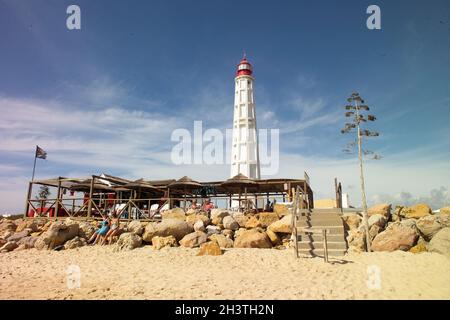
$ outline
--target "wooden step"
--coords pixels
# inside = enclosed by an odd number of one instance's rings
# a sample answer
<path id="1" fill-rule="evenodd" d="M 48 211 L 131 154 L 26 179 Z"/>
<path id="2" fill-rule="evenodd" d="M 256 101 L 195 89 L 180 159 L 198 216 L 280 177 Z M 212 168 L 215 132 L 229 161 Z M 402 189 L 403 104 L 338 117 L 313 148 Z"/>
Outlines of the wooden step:
<path id="1" fill-rule="evenodd" d="M 343 237 L 344 233 L 344 229 L 343 226 L 322 226 L 316 227 L 318 226 L 311 226 L 313 227 L 308 227 L 308 229 L 318 230 L 323 229 L 327 229 L 328 231 L 328 235 L 335 234 L 341 234 Z M 305 227 L 299 226 L 297 226 L 297 233 L 300 234 L 304 233 L 304 231 Z"/>
<path id="2" fill-rule="evenodd" d="M 339 227 L 344 228 L 342 223 L 338 223 L 326 221 L 315 222 L 303 221 L 299 221 L 296 223 L 297 227 L 303 227 L 328 228 L 328 227 L 339 228 Z"/>
<path id="3" fill-rule="evenodd" d="M 342 211 L 340 209 L 334 208 L 331 208 L 327 209 L 311 209 L 311 211 L 313 214 L 316 213 L 331 213 L 342 214 Z"/>
<path id="4" fill-rule="evenodd" d="M 312 249 L 314 250 L 308 249 L 300 249 L 298 250 L 299 254 L 301 254 L 314 256 L 323 257 L 324 255 L 324 250 L 322 249 Z M 333 257 L 343 256 L 345 255 L 347 250 L 337 249 L 329 249 L 328 252 L 328 256 Z"/>
<path id="5" fill-rule="evenodd" d="M 300 241 L 302 242 L 298 242 L 299 249 L 309 249 L 313 250 L 318 249 L 323 249 L 323 242 L 314 242 Z M 329 251 L 331 249 L 338 249 L 345 250 L 347 249 L 347 245 L 346 243 L 342 241 L 336 242 L 332 242 L 328 241 L 327 243 Z"/>
<path id="6" fill-rule="evenodd" d="M 318 242 L 323 241 L 323 236 L 320 234 L 311 234 L 299 233 L 298 236 L 298 240 L 301 241 L 305 241 Z M 344 241 L 345 243 L 345 238 L 343 234 L 327 234 L 327 241 L 332 241 L 330 242 L 337 241 Z"/>

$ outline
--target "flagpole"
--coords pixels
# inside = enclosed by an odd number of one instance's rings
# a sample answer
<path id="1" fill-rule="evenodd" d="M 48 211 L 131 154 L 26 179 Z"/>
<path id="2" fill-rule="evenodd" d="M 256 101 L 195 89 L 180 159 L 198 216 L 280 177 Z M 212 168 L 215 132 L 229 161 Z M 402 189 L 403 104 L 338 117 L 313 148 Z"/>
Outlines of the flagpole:
<path id="1" fill-rule="evenodd" d="M 34 181 L 35 171 L 36 166 L 37 152 L 37 145 L 36 148 L 34 162 L 32 177 L 32 181 L 31 179 L 32 183 Z"/>

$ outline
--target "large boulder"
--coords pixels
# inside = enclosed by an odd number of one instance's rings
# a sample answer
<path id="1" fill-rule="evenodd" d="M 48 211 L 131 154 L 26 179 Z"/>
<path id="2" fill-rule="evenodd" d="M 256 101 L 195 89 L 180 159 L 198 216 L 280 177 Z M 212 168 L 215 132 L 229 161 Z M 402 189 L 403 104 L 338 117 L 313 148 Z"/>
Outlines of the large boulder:
<path id="1" fill-rule="evenodd" d="M 246 223 L 247 222 L 249 218 L 244 213 L 240 212 L 237 212 L 233 214 L 233 217 L 235 220 L 239 225 L 239 227 L 245 227 Z"/>
<path id="2" fill-rule="evenodd" d="M 7 242 L 7 243 L 3 245 L 0 249 L 0 253 L 3 253 L 12 251 L 16 249 L 19 245 L 15 242 Z"/>
<path id="3" fill-rule="evenodd" d="M 382 230 L 382 228 L 376 224 L 372 224 L 374 225 L 370 226 L 369 231 L 369 235 L 371 240 L 373 240 Z"/>
<path id="4" fill-rule="evenodd" d="M 268 236 L 265 232 L 261 232 L 257 229 L 253 229 L 245 231 L 236 238 L 234 243 L 234 247 L 239 248 L 272 248 L 272 244 Z"/>
<path id="5" fill-rule="evenodd" d="M 5 243 L 6 245 L 7 241 L 5 239 L 1 238 L 0 239 L 0 247 L 2 247 Z"/>
<path id="6" fill-rule="evenodd" d="M 282 217 L 289 214 L 289 209 L 287 205 L 285 204 L 281 204 L 277 203 L 275 204 L 274 205 L 274 213 L 275 213 L 280 217 Z"/>
<path id="7" fill-rule="evenodd" d="M 228 210 L 224 209 L 214 208 L 213 210 L 212 208 L 210 215 L 211 219 L 213 219 L 218 218 L 218 217 L 223 219 L 224 217 L 229 215 L 229 214 Z"/>
<path id="8" fill-rule="evenodd" d="M 271 224 L 268 228 L 269 229 L 274 232 L 277 233 L 292 233 L 291 225 L 292 215 L 290 214 L 283 217 L 283 218 Z"/>
<path id="9" fill-rule="evenodd" d="M 166 237 L 171 235 L 175 237 L 179 241 L 186 235 L 193 231 L 193 227 L 190 226 L 186 221 L 178 219 L 166 219 L 159 223 L 149 223 L 146 227 L 143 236 L 143 241 L 151 243 L 153 237 L 158 236 L 162 237 Z"/>
<path id="10" fill-rule="evenodd" d="M 388 220 L 391 213 L 391 204 L 383 203 L 385 204 L 378 204 L 369 208 L 368 211 L 368 216 L 371 217 L 372 215 L 376 215 L 378 214 L 383 215 Z"/>
<path id="11" fill-rule="evenodd" d="M 393 226 L 388 230 L 383 231 L 376 236 L 372 243 L 372 251 L 391 251 L 400 250 L 407 251 L 412 248 L 415 244 L 418 238 L 418 236 L 414 229 L 403 225 L 399 224 Z"/>
<path id="12" fill-rule="evenodd" d="M 444 227 L 446 226 L 442 224 L 441 223 L 440 215 L 430 215 L 421 218 L 417 220 L 416 225 L 421 235 L 426 241 L 430 241 L 435 234 Z"/>
<path id="13" fill-rule="evenodd" d="M 172 208 L 174 209 L 167 210 L 162 212 L 161 215 L 163 220 L 168 219 L 176 219 L 185 221 L 186 215 L 183 209 L 179 208 Z"/>
<path id="14" fill-rule="evenodd" d="M 212 235 L 213 234 L 219 234 L 221 233 L 221 229 L 219 227 L 211 225 L 210 225 L 206 227 L 206 232 L 208 236 Z"/>
<path id="15" fill-rule="evenodd" d="M 205 232 L 206 230 L 204 223 L 202 220 L 199 220 L 193 224 L 195 225 L 193 227 L 195 232 L 196 231 Z"/>
<path id="16" fill-rule="evenodd" d="M 130 250 L 132 250 L 142 245 L 142 238 L 139 236 L 131 232 L 127 232 L 121 234 L 116 244 L 115 251 Z"/>
<path id="17" fill-rule="evenodd" d="M 279 245 L 281 244 L 281 240 L 279 236 L 274 232 L 268 229 L 265 231 L 271 242 L 274 246 Z"/>
<path id="18" fill-rule="evenodd" d="M 212 241 L 216 241 L 220 247 L 221 248 L 232 248 L 234 243 L 233 242 L 231 239 L 221 234 L 214 234 L 209 237 L 209 239 Z"/>
<path id="19" fill-rule="evenodd" d="M 21 239 L 29 236 L 31 229 L 26 229 L 19 232 L 15 232 L 14 234 L 7 238 L 7 241 L 10 242 L 17 242 L 21 240 Z"/>
<path id="20" fill-rule="evenodd" d="M 17 242 L 18 245 L 23 247 L 25 249 L 29 249 L 34 248 L 36 242 L 38 238 L 38 237 L 29 236 L 21 239 Z"/>
<path id="21" fill-rule="evenodd" d="M 159 250 L 166 247 L 176 247 L 178 246 L 177 239 L 176 241 L 175 237 L 171 236 L 163 237 L 157 236 L 152 238 L 152 247 L 157 250 Z"/>
<path id="22" fill-rule="evenodd" d="M 212 241 L 205 243 L 201 244 L 199 252 L 197 255 L 200 256 L 207 255 L 211 255 L 215 256 L 222 255 L 222 251 L 220 247 L 217 242 L 213 241 Z"/>
<path id="23" fill-rule="evenodd" d="M 21 220 L 17 225 L 16 232 L 20 232 L 26 229 L 30 229 L 32 233 L 33 232 L 37 232 L 39 229 L 38 225 L 32 220 Z"/>
<path id="24" fill-rule="evenodd" d="M 9 231 L 13 232 L 16 231 L 17 227 L 17 225 L 12 221 L 7 219 L 3 219 L 1 223 L 0 224 L 0 234 L 7 232 L 5 231 Z"/>
<path id="25" fill-rule="evenodd" d="M 191 215 L 186 216 L 186 221 L 189 225 L 193 227 L 196 222 L 200 220 L 201 221 L 203 222 L 204 226 L 210 225 L 211 221 L 206 215 L 200 214 L 193 214 Z"/>
<path id="26" fill-rule="evenodd" d="M 450 215 L 450 206 L 446 206 L 448 207 L 444 207 L 440 209 L 440 214 L 443 214 Z"/>
<path id="27" fill-rule="evenodd" d="M 429 215 L 432 213 L 432 209 L 426 204 L 421 203 L 410 207 L 406 207 L 401 210 L 400 215 L 406 218 L 411 219 L 411 218 L 416 219 Z"/>
<path id="28" fill-rule="evenodd" d="M 129 222 L 127 226 L 127 231 L 135 234 L 141 237 L 144 231 L 144 227 L 141 222 L 137 220 L 132 220 L 134 221 Z"/>
<path id="29" fill-rule="evenodd" d="M 446 227 L 437 232 L 431 240 L 428 245 L 428 251 L 433 252 L 435 252 L 449 256 L 450 254 L 450 228 Z"/>
<path id="30" fill-rule="evenodd" d="M 343 223 L 344 221 L 344 226 L 345 230 L 352 230 L 357 229 L 360 225 L 362 220 L 361 216 L 356 213 L 347 213 L 349 214 L 344 214 L 342 217 Z"/>
<path id="31" fill-rule="evenodd" d="M 52 249 L 57 246 L 61 245 L 79 235 L 79 225 L 66 220 L 67 221 L 57 221 L 53 222 L 49 229 L 42 234 L 37 240 L 35 244 L 35 247 L 40 250 L 45 248 L 48 249 Z"/>
<path id="32" fill-rule="evenodd" d="M 181 246 L 186 247 L 192 248 L 200 246 L 200 244 L 205 243 L 207 240 L 207 235 L 203 232 L 202 232 L 197 231 L 192 233 L 188 234 L 182 238 L 179 242 Z"/>
<path id="33" fill-rule="evenodd" d="M 234 239 L 234 235 L 235 231 L 234 230 L 224 229 L 223 231 L 222 229 L 222 234 L 230 239 Z"/>
<path id="34" fill-rule="evenodd" d="M 388 223 L 385 229 L 386 230 L 390 230 L 399 226 L 401 226 L 409 228 L 415 232 L 417 236 L 420 236 L 419 228 L 418 230 L 416 223 L 418 221 L 415 219 L 404 219 L 404 220 Z"/>
<path id="35" fill-rule="evenodd" d="M 265 228 L 266 228 L 271 224 L 279 220 L 279 216 L 274 212 L 261 212 L 259 215 L 259 219 L 258 219 L 260 222 L 262 227 Z"/>
<path id="36" fill-rule="evenodd" d="M 349 251 L 354 252 L 362 252 L 366 251 L 366 239 L 365 232 L 361 229 L 352 229 L 348 231 L 347 242 L 349 247 Z"/>
<path id="37" fill-rule="evenodd" d="M 245 228 L 250 229 L 257 228 L 262 226 L 260 221 L 254 216 L 251 216 L 247 221 L 245 225 Z"/>
<path id="38" fill-rule="evenodd" d="M 89 240 L 92 236 L 95 233 L 96 229 L 92 224 L 86 221 L 83 221 L 79 223 L 79 227 L 78 236 L 85 239 Z"/>
<path id="39" fill-rule="evenodd" d="M 64 249 L 68 250 L 69 249 L 73 249 L 88 245 L 86 239 L 78 236 L 76 236 L 76 237 L 68 241 L 64 244 Z"/>
<path id="40" fill-rule="evenodd" d="M 223 219 L 223 222 L 222 222 L 225 229 L 233 230 L 237 230 L 239 229 L 239 225 L 238 223 L 233 217 L 229 216 L 225 216 Z"/>
<path id="41" fill-rule="evenodd" d="M 387 221 L 387 219 L 384 215 L 380 214 L 375 214 L 371 216 L 370 217 L 368 220 L 369 228 L 373 226 L 373 225 L 377 225 L 379 227 L 383 229 L 384 228 Z"/>

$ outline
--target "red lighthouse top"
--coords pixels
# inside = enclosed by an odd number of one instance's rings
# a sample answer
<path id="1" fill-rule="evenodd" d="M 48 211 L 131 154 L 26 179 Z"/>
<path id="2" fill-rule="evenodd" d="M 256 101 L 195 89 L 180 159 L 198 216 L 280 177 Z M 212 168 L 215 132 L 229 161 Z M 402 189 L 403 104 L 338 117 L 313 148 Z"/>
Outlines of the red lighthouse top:
<path id="1" fill-rule="evenodd" d="M 240 62 L 237 66 L 237 69 L 236 76 L 247 75 L 252 75 L 252 66 L 248 61 L 246 58 L 245 53 L 244 56 Z"/>

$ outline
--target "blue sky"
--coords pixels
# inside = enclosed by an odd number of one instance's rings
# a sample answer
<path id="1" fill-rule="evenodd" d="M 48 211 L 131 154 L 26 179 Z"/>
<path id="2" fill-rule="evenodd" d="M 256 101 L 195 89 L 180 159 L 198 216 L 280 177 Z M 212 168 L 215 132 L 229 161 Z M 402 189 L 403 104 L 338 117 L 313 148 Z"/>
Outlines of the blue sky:
<path id="1" fill-rule="evenodd" d="M 399 202 L 430 201 L 436 207 L 449 203 L 450 173 L 450 3 L 446 1 L 244 1 L 122 1 L 0 0 L 0 207 L 0 211 L 21 210 L 27 183 L 31 175 L 35 145 L 39 143 L 48 153 L 48 160 L 38 162 L 37 177 L 82 176 L 103 172 L 131 178 L 178 178 L 185 174 L 200 180 L 226 179 L 230 173 L 227 165 L 205 166 L 175 166 L 170 162 L 171 132 L 177 128 L 193 129 L 193 120 L 202 120 L 205 128 L 225 129 L 231 127 L 235 68 L 244 51 L 254 67 L 256 108 L 259 128 L 280 128 L 281 165 L 277 177 L 303 177 L 303 171 L 308 171 L 317 198 L 333 196 L 333 177 L 340 179 L 353 204 L 359 205 L 358 176 L 355 158 L 342 153 L 342 148 L 350 138 L 339 133 L 344 120 L 342 107 L 351 91 L 359 91 L 379 119 L 374 126 L 382 135 L 367 146 L 380 153 L 384 159 L 367 163 L 367 189 L 370 202 L 388 201 Z M 66 28 L 66 9 L 72 3 L 81 7 L 82 30 L 71 31 Z M 372 3 L 381 7 L 382 30 L 366 29 L 366 9 Z"/>

